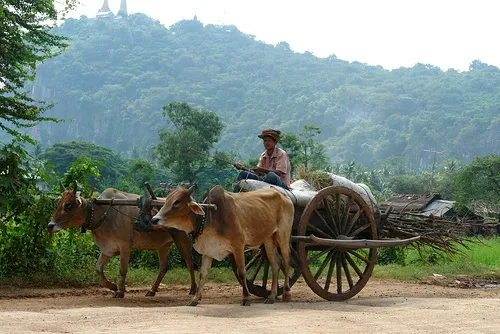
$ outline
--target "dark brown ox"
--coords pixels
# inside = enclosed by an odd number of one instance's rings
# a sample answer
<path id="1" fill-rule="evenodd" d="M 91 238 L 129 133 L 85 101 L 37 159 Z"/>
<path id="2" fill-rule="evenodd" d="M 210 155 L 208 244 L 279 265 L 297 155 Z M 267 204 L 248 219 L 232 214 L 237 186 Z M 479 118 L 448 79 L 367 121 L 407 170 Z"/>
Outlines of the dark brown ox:
<path id="1" fill-rule="evenodd" d="M 191 276 L 191 285 L 190 294 L 194 294 L 196 287 L 192 257 L 192 245 L 187 235 L 183 232 L 164 229 L 150 232 L 139 232 L 135 230 L 133 225 L 139 214 L 139 209 L 134 206 L 119 206 L 97 205 L 90 201 L 81 198 L 75 187 L 72 191 L 65 191 L 58 203 L 52 219 L 48 226 L 49 232 L 57 232 L 66 228 L 83 226 L 86 222 L 92 233 L 93 238 L 101 253 L 97 261 L 96 268 L 100 278 L 101 285 L 106 288 L 115 291 L 115 297 L 124 298 L 126 276 L 128 271 L 131 249 L 148 250 L 158 250 L 160 270 L 158 276 L 151 289 L 145 296 L 154 296 L 168 268 L 168 256 L 171 245 L 174 241 L 186 263 Z M 107 279 L 104 273 L 104 267 L 111 257 L 120 254 L 120 281 L 118 287 Z M 122 192 L 112 188 L 107 188 L 98 199 L 138 199 L 138 195 Z"/>
<path id="2" fill-rule="evenodd" d="M 202 290 L 212 263 L 213 258 L 220 261 L 230 254 L 234 257 L 236 275 L 243 288 L 243 300 L 241 305 L 249 305 L 249 294 L 246 280 L 245 259 L 244 252 L 245 246 L 253 248 L 264 244 L 266 253 L 272 266 L 272 284 L 271 293 L 265 302 L 273 303 L 277 295 L 278 287 L 279 261 L 277 247 L 280 248 L 283 259 L 285 280 L 283 301 L 289 301 L 291 297 L 289 281 L 289 245 L 294 213 L 294 207 L 291 200 L 287 196 L 272 188 L 244 193 L 228 193 L 221 186 L 216 186 L 208 192 L 206 201 L 217 206 L 216 210 L 207 212 L 207 218 L 206 225 L 201 234 L 195 235 L 194 249 L 203 255 L 198 290 L 194 297 L 188 305 L 193 306 L 197 305 L 202 296 Z M 168 195 L 165 204 L 153 218 L 151 223 L 175 228 L 188 233 L 196 231 L 204 224 L 203 219 L 197 219 L 197 215 L 205 215 L 203 208 L 191 198 L 192 190 L 179 188 Z"/>

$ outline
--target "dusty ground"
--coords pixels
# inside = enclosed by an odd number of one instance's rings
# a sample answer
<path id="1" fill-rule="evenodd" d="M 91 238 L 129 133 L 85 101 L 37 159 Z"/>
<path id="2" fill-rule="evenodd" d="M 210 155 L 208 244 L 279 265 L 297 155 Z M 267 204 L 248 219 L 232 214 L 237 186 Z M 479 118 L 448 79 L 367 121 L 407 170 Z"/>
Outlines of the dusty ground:
<path id="1" fill-rule="evenodd" d="M 312 293 L 302 280 L 292 287 L 293 303 L 284 304 L 279 301 L 273 305 L 264 305 L 261 299 L 253 298 L 251 307 L 239 307 L 241 289 L 235 285 L 208 285 L 200 306 L 194 307 L 184 306 L 189 299 L 186 286 L 163 286 L 155 298 L 145 297 L 146 288 L 129 289 L 124 300 L 111 299 L 111 293 L 101 289 L 19 289 L 0 287 L 0 333 L 95 333 L 99 332 L 114 333 L 252 333 L 331 333 L 335 332 L 350 333 L 500 333 L 500 289 L 459 289 L 463 282 L 436 279 L 440 285 L 407 283 L 388 280 L 377 280 L 372 278 L 359 295 L 345 303 L 326 302 Z"/>

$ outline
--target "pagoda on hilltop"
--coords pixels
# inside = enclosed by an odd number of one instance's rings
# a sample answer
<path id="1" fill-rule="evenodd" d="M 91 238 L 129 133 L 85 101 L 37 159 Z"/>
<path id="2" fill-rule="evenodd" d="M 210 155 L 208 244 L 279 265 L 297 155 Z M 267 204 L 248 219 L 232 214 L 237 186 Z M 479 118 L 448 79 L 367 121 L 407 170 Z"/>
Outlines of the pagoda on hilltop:
<path id="1" fill-rule="evenodd" d="M 118 17 L 124 17 L 128 16 L 127 5 L 126 0 L 121 0 L 120 8 L 117 14 Z"/>
<path id="2" fill-rule="evenodd" d="M 115 16 L 113 12 L 111 11 L 109 7 L 108 0 L 104 0 L 103 5 L 96 15 L 96 18 L 111 18 Z"/>

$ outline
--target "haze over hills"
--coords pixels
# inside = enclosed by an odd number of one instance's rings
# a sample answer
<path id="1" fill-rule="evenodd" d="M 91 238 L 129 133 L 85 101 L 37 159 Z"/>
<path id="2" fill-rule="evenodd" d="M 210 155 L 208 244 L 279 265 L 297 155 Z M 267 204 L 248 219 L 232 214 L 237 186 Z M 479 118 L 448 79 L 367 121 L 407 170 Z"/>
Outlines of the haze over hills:
<path id="1" fill-rule="evenodd" d="M 235 26 L 204 25 L 196 19 L 180 21 L 169 29 L 144 14 L 134 14 L 119 20 L 69 19 L 56 31 L 72 39 L 70 47 L 59 56 L 39 66 L 37 78 L 32 90 L 36 98 L 58 102 L 46 115 L 75 120 L 63 123 L 43 123 L 35 128 L 33 135 L 43 146 L 71 140 L 90 141 L 122 153 L 131 152 L 134 147 L 145 154 L 150 146 L 158 141 L 158 129 L 165 127 L 161 107 L 174 100 L 181 101 L 216 112 L 227 125 L 217 148 L 238 152 L 243 159 L 258 154 L 262 148 L 256 136 L 261 129 L 271 127 L 299 133 L 304 125 L 314 123 L 322 129 L 320 140 L 324 142 L 332 162 L 353 160 L 369 166 L 392 156 L 405 156 L 415 169 L 434 159 L 429 150 L 440 152 L 442 158 L 454 157 L 469 162 L 474 156 L 500 152 L 500 70 L 475 60 L 467 72 L 443 71 L 436 67 L 422 64 L 390 71 L 356 62 L 350 63 L 332 56 L 326 59 L 291 51 L 286 42 L 271 46 L 240 32 Z"/>

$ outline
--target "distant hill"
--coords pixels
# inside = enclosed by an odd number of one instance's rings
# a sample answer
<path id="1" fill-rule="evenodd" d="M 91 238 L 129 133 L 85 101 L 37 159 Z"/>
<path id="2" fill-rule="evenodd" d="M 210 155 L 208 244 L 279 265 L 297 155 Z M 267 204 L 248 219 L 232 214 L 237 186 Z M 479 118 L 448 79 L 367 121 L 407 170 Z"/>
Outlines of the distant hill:
<path id="1" fill-rule="evenodd" d="M 122 153 L 133 151 L 147 152 L 149 147 L 158 141 L 158 129 L 164 126 L 161 107 L 176 99 L 216 112 L 227 125 L 218 148 L 240 153 L 243 159 L 257 154 L 263 149 L 256 135 L 264 128 L 272 127 L 288 131 L 300 131 L 304 125 L 314 123 L 322 128 L 321 140 L 333 162 L 354 160 L 369 166 L 392 156 L 405 156 L 414 169 L 433 161 L 434 155 L 426 150 L 440 151 L 439 158 L 455 157 L 468 162 L 474 156 L 500 152 L 500 72 L 497 67 L 474 61 L 467 72 L 443 71 L 436 67 L 424 64 L 388 71 L 381 67 L 340 60 L 333 56 L 323 59 L 308 53 L 300 54 L 292 51 L 286 42 L 271 46 L 241 32 L 234 26 L 204 25 L 196 20 L 183 20 L 168 28 L 143 14 L 134 14 L 120 20 L 68 19 L 56 32 L 72 39 L 69 49 L 57 57 L 39 66 L 36 82 L 33 87 L 34 97 L 59 103 L 45 115 L 75 120 L 59 124 L 47 123 L 38 126 L 32 134 L 45 146 L 71 140 L 90 141 Z"/>

